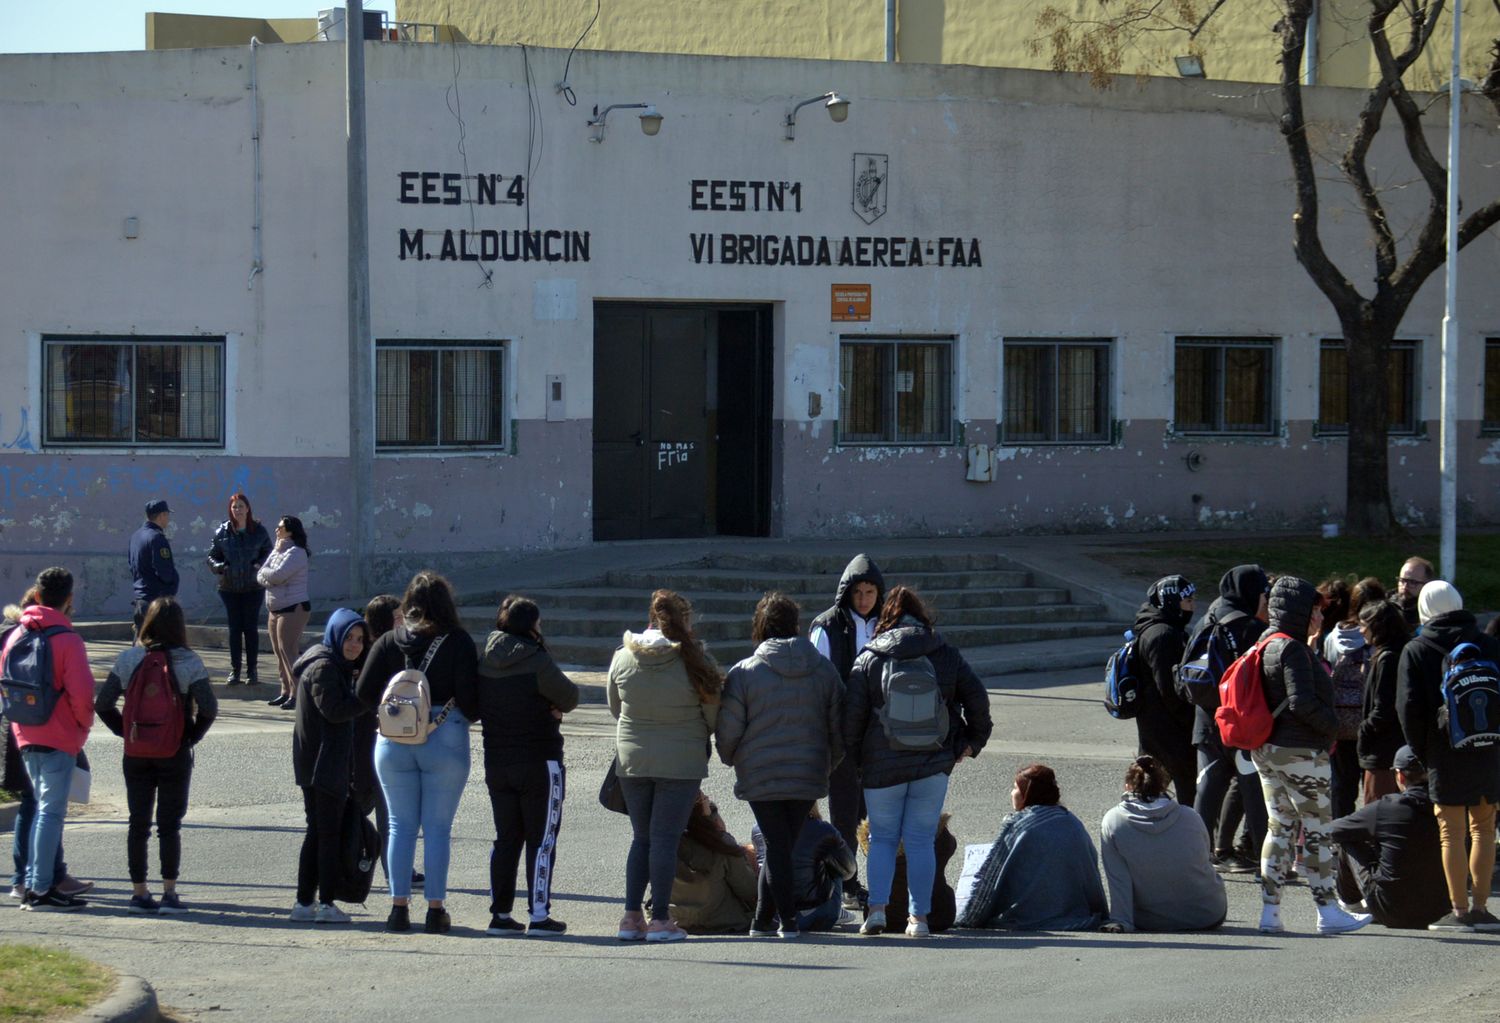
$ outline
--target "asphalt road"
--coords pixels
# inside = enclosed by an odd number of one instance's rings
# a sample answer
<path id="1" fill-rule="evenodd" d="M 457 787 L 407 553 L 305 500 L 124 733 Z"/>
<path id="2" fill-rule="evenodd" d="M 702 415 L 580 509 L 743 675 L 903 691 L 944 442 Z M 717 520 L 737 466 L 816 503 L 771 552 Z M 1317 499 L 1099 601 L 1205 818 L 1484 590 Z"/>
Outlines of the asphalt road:
<path id="1" fill-rule="evenodd" d="M 492 828 L 478 753 L 454 830 L 450 936 L 384 934 L 387 900 L 377 893 L 347 928 L 320 928 L 288 921 L 302 823 L 300 796 L 290 777 L 290 715 L 253 703 L 237 688 L 199 751 L 185 838 L 182 896 L 195 910 L 182 919 L 129 916 L 118 741 L 100 726 L 89 744 L 95 766 L 94 802 L 70 815 L 65 840 L 72 872 L 98 881 L 90 909 L 70 915 L 4 912 L 4 938 L 55 942 L 153 982 L 164 1002 L 185 1019 L 344 1021 L 493 1018 L 504 1012 L 537 1012 L 563 1019 L 815 1018 L 911 1019 L 915 1017 L 1175 1021 L 1220 1020 L 1500 1019 L 1493 978 L 1500 936 L 1393 932 L 1374 926 L 1354 935 L 1318 939 L 1311 895 L 1301 886 L 1285 894 L 1288 935 L 1258 935 L 1259 890 L 1250 878 L 1229 878 L 1229 922 L 1214 933 L 1180 935 L 954 934 L 923 941 L 839 933 L 790 942 L 702 936 L 674 946 L 646 946 L 614 942 L 629 829 L 625 819 L 602 810 L 593 797 L 612 753 L 608 712 L 595 705 L 569 715 L 567 757 L 571 791 L 559 845 L 554 914 L 570 925 L 562 939 L 487 938 L 487 861 Z M 960 844 L 988 841 L 1004 811 L 1014 770 L 1036 758 L 1057 769 L 1067 805 L 1093 830 L 1118 795 L 1124 768 L 1134 751 L 1134 729 L 1108 719 L 1097 702 L 1096 682 L 1071 674 L 1016 676 L 991 681 L 997 736 L 981 757 L 955 771 L 947 803 Z M 716 763 L 706 784 L 736 836 L 747 837 L 752 816 L 732 797 L 730 772 Z"/>

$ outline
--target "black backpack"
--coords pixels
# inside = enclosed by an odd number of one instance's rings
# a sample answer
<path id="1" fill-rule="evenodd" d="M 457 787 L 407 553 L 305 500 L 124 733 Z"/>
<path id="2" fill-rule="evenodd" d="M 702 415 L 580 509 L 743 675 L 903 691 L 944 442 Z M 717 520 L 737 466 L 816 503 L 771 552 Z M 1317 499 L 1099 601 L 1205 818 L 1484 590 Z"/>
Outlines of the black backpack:
<path id="1" fill-rule="evenodd" d="M 1443 660 L 1442 704 L 1438 713 L 1440 725 L 1454 749 L 1484 748 L 1500 742 L 1500 668 L 1475 644 L 1465 642 L 1456 646 Z"/>
<path id="2" fill-rule="evenodd" d="M 1140 702 L 1140 683 L 1136 668 L 1136 635 L 1131 629 L 1124 633 L 1125 643 L 1110 656 L 1105 667 L 1105 687 L 1104 706 L 1108 713 L 1116 719 L 1131 719 L 1138 714 Z"/>
<path id="3" fill-rule="evenodd" d="M 340 902 L 365 904 L 371 890 L 374 870 L 379 861 L 381 844 L 378 831 L 361 810 L 356 800 L 351 798 L 345 803 L 340 835 L 339 876 L 333 896 Z"/>
<path id="4" fill-rule="evenodd" d="M 1200 628 L 1175 671 L 1174 688 L 1179 698 L 1212 713 L 1219 705 L 1219 684 L 1226 670 L 1240 655 L 1234 636 L 1227 627 L 1227 623 L 1245 615 L 1235 610 L 1221 619 L 1213 619 Z"/>

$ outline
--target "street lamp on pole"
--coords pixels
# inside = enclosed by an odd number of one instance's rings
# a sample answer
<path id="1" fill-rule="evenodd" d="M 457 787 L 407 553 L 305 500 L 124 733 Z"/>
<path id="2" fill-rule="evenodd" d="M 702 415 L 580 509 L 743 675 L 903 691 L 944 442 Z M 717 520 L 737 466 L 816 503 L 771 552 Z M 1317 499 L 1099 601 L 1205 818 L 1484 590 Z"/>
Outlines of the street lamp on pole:
<path id="1" fill-rule="evenodd" d="M 1460 125 L 1462 108 L 1462 84 L 1460 73 L 1461 16 L 1462 0 L 1452 3 L 1452 61 L 1449 88 L 1449 123 L 1446 208 L 1445 314 L 1443 319 L 1440 397 L 1440 572 L 1443 579 L 1453 582 L 1456 576 L 1457 460 L 1457 395 L 1459 328 L 1457 302 Z"/>

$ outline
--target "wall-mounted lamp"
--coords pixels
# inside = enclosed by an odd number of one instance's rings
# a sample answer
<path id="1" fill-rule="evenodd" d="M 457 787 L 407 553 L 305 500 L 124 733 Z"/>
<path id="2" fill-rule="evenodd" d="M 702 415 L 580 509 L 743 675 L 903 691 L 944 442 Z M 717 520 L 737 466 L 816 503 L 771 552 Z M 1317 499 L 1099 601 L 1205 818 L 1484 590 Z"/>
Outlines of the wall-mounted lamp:
<path id="1" fill-rule="evenodd" d="M 848 117 L 849 101 L 839 96 L 836 92 L 831 91 L 822 95 L 799 102 L 789 109 L 784 122 L 784 139 L 789 140 L 794 139 L 796 113 L 803 107 L 821 102 L 827 110 L 831 119 L 836 123 L 843 123 Z"/>
<path id="2" fill-rule="evenodd" d="M 1186 78 L 1206 78 L 1205 66 L 1201 57 L 1196 55 L 1185 55 L 1173 57 L 1175 62 L 1179 75 Z"/>
<path id="3" fill-rule="evenodd" d="M 613 104 L 604 108 L 603 112 L 595 105 L 593 117 L 587 123 L 595 130 L 590 140 L 596 143 L 603 143 L 607 114 L 615 109 L 638 109 L 642 111 L 638 116 L 642 132 L 648 136 L 654 136 L 658 134 L 662 125 L 663 117 L 652 104 L 640 103 L 631 103 L 627 104 Z"/>

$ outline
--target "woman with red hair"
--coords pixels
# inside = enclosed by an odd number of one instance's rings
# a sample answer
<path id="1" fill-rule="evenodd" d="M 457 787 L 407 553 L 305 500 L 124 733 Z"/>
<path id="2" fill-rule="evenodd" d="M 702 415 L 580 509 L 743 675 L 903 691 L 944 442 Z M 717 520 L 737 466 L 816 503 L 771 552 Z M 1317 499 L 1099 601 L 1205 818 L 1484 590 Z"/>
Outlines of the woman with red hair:
<path id="1" fill-rule="evenodd" d="M 225 684 L 258 683 L 257 664 L 260 611 L 264 601 L 264 591 L 257 581 L 256 573 L 271 552 L 272 544 L 267 530 L 253 515 L 249 498 L 237 491 L 228 500 L 228 518 L 216 529 L 207 559 L 210 568 L 218 577 L 218 592 L 226 610 L 232 671 Z M 241 675 L 242 649 L 244 654 L 245 676 Z"/>

